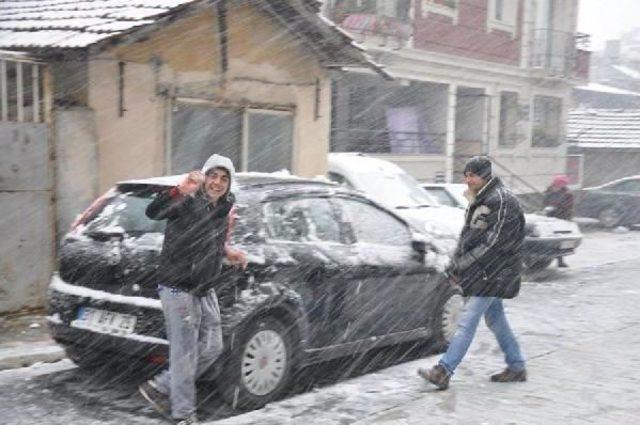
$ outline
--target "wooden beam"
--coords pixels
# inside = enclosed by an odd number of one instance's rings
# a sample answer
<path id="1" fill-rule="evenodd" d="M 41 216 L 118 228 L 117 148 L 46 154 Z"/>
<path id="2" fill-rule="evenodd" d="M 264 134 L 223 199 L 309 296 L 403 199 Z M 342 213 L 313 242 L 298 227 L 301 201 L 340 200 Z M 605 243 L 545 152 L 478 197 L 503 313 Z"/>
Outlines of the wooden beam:
<path id="1" fill-rule="evenodd" d="M 33 122 L 40 122 L 40 92 L 39 75 L 39 71 L 40 65 L 32 64 L 32 90 Z"/>
<path id="2" fill-rule="evenodd" d="M 1 103 L 1 121 L 8 121 L 8 101 L 7 78 L 7 65 L 6 60 L 0 60 L 0 81 Z"/>
<path id="3" fill-rule="evenodd" d="M 16 103 L 17 109 L 17 122 L 24 122 L 24 96 L 23 89 L 24 91 L 23 78 L 23 72 L 22 62 L 16 62 L 15 65 L 16 75 L 17 97 Z"/>

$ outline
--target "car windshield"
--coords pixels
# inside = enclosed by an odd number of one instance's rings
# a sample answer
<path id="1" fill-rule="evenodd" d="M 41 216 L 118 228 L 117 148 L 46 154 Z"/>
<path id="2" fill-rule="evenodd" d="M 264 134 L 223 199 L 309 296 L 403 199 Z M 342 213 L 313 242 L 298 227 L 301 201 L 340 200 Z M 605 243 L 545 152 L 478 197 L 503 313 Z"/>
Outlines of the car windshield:
<path id="1" fill-rule="evenodd" d="M 364 173 L 358 176 L 359 186 L 362 190 L 380 202 L 386 205 L 390 205 L 396 208 L 411 208 L 428 207 L 437 205 L 437 201 L 433 200 L 419 185 L 417 181 L 407 174 L 397 173 Z"/>
<path id="2" fill-rule="evenodd" d="M 442 205 L 453 207 L 456 207 L 457 205 L 453 198 L 448 194 L 444 188 L 427 188 L 428 193 L 438 201 Z"/>
<path id="3" fill-rule="evenodd" d="M 145 212 L 147 205 L 151 202 L 152 198 L 147 195 L 137 195 L 133 193 L 120 193 L 108 201 L 102 209 L 87 225 L 88 232 L 118 232 L 134 234 L 138 234 L 156 232 L 160 233 L 164 232 L 165 220 L 158 221 L 147 218 Z"/>

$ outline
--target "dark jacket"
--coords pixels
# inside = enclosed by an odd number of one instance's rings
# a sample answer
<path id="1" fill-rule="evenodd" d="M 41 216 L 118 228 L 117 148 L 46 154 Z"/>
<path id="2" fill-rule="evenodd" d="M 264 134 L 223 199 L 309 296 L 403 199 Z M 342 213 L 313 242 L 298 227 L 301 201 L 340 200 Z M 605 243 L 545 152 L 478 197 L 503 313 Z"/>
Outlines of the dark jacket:
<path id="1" fill-rule="evenodd" d="M 551 187 L 548 187 L 544 195 L 544 207 L 552 207 L 554 208 L 546 215 L 566 220 L 571 220 L 573 216 L 574 198 L 570 190 L 565 187 L 555 192 Z"/>
<path id="2" fill-rule="evenodd" d="M 217 277 L 221 269 L 229 223 L 229 214 L 234 202 L 234 197 L 230 193 L 219 200 L 214 206 L 200 190 L 192 196 L 183 196 L 175 187 L 159 193 L 146 209 L 146 215 L 153 220 L 167 220 L 164 239 L 157 276 L 158 283 L 203 296 L 208 289 L 217 287 Z"/>
<path id="3" fill-rule="evenodd" d="M 524 238 L 524 216 L 517 199 L 502 183 L 498 177 L 493 177 L 479 192 L 466 211 L 465 222 L 452 263 L 453 271 L 459 279 L 465 296 L 481 296 L 505 298 L 512 298 L 518 295 L 522 269 L 522 258 L 521 251 Z"/>

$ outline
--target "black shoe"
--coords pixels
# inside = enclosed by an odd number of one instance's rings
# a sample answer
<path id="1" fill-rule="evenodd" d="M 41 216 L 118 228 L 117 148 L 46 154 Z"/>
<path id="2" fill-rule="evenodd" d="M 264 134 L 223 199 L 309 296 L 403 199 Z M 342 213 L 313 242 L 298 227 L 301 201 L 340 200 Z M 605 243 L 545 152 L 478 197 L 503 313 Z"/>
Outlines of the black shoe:
<path id="1" fill-rule="evenodd" d="M 497 374 L 491 375 L 491 381 L 494 382 L 508 383 L 509 382 L 523 382 L 527 381 L 527 373 L 525 369 L 518 371 L 513 371 L 507 368 L 505 370 Z"/>
<path id="2" fill-rule="evenodd" d="M 171 420 L 171 405 L 169 396 L 159 391 L 153 380 L 149 380 L 139 386 L 139 393 L 151 404 L 153 408 L 166 418 Z"/>
<path id="3" fill-rule="evenodd" d="M 443 366 L 438 364 L 433 367 L 429 370 L 421 368 L 418 369 L 418 375 L 427 380 L 431 383 L 435 385 L 439 390 L 446 390 L 449 386 L 450 376 Z"/>

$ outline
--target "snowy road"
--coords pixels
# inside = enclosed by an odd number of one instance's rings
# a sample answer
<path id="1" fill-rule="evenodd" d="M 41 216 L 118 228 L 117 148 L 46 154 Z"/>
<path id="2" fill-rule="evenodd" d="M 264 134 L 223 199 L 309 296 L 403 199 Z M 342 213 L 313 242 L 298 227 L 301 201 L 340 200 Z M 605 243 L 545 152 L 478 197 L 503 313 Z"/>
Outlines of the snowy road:
<path id="1" fill-rule="evenodd" d="M 482 325 L 478 337 L 453 380 L 450 391 L 435 392 L 414 374 L 417 366 L 429 366 L 437 360 L 437 356 L 414 360 L 341 381 L 325 376 L 323 386 L 272 404 L 259 411 L 234 416 L 228 408 L 215 400 L 209 402 L 202 420 L 221 424 L 418 424 L 429 423 L 492 424 L 513 423 L 522 424 L 561 423 L 634 424 L 640 416 L 640 308 L 640 287 L 637 282 L 640 271 L 640 231 L 623 234 L 596 232 L 585 234 L 585 242 L 577 255 L 567 258 L 571 268 L 561 271 L 554 268 L 527 279 L 519 298 L 507 303 L 508 314 L 529 360 L 530 381 L 523 384 L 501 385 L 488 382 L 488 375 L 502 368 L 500 353 L 490 333 Z M 127 371 L 115 377 L 112 370 L 96 376 L 81 371 L 66 361 L 55 364 L 0 372 L 0 423 L 13 424 L 143 424 L 162 423 L 135 392 L 138 379 Z M 314 372 L 322 375 L 334 366 Z"/>

